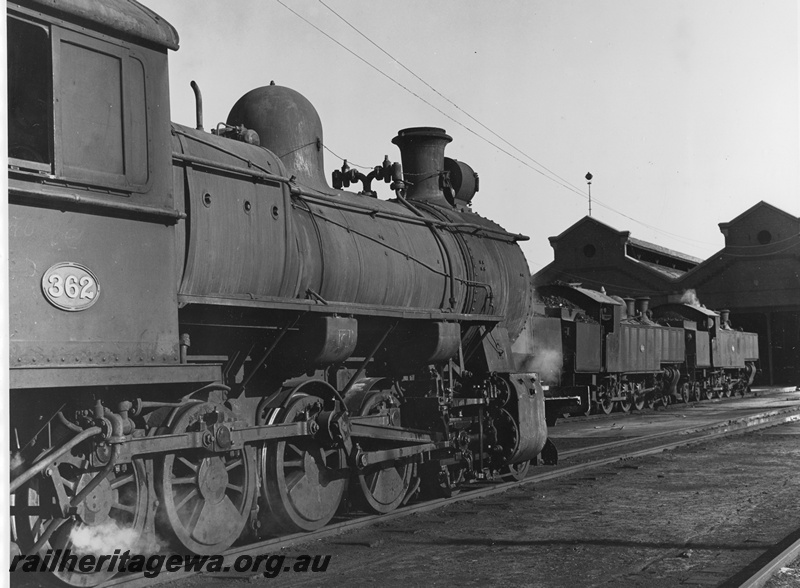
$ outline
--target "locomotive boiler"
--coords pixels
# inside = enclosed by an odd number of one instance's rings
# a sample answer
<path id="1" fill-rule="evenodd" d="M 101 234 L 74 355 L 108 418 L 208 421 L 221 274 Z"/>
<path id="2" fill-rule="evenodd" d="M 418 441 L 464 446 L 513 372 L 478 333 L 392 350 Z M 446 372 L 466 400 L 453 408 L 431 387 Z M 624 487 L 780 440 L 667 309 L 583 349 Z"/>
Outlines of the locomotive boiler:
<path id="1" fill-rule="evenodd" d="M 202 554 L 220 553 L 238 541 L 320 528 L 344 505 L 384 514 L 421 494 L 445 495 L 469 480 L 522 476 L 547 443 L 543 394 L 536 374 L 524 369 L 511 349 L 531 313 L 530 273 L 515 235 L 470 210 L 479 179 L 468 164 L 443 156 L 451 137 L 440 128 L 420 127 L 401 130 L 395 138 L 402 164 L 385 159 L 366 175 L 342 165 L 328 186 L 322 161 L 323 129 L 314 107 L 297 92 L 271 83 L 247 93 L 212 132 L 204 130 L 199 106 L 197 129 L 169 122 L 168 51 L 178 49 L 178 34 L 167 22 L 133 0 L 23 0 L 8 3 L 11 505 L 13 548 L 23 555 L 82 549 L 81 536 L 123 530 L 133 551 L 151 549 L 155 538 L 166 538 L 171 549 Z M 113 570 L 76 571 L 50 570 L 62 583 L 84 586 L 105 582 Z M 378 200 L 372 182 L 391 183 L 392 200 Z M 359 192 L 341 189 L 361 183 Z"/>

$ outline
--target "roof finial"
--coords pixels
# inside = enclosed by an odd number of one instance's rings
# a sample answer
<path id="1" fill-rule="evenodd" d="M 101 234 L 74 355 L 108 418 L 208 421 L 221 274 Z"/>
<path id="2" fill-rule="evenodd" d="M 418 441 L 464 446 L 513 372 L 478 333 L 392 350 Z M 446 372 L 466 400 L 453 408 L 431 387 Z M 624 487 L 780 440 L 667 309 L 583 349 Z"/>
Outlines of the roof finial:
<path id="1" fill-rule="evenodd" d="M 591 207 L 591 181 L 593 177 L 594 176 L 590 173 L 592 172 L 587 172 L 585 179 L 587 180 L 588 188 L 588 200 L 589 204 L 588 211 L 588 216 L 590 217 L 592 216 Z"/>

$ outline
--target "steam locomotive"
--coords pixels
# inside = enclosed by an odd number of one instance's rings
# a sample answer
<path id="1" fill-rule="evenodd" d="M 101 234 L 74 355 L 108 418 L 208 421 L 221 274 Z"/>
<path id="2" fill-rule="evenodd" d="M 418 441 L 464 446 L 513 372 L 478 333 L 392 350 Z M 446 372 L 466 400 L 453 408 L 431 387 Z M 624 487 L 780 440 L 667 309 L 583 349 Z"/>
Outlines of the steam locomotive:
<path id="1" fill-rule="evenodd" d="M 19 0 L 8 3 L 10 409 L 12 550 L 25 555 L 81 551 L 80 535 L 112 529 L 134 537 L 133 552 L 160 536 L 182 553 L 218 554 L 236 543 L 278 534 L 311 531 L 327 524 L 343 504 L 386 514 L 420 493 L 445 495 L 469 480 L 524 476 L 532 460 L 555 457 L 547 439 L 544 396 L 536 374 L 523 368 L 512 348 L 532 312 L 530 273 L 518 242 L 527 237 L 509 232 L 470 210 L 480 183 L 471 166 L 443 155 L 450 138 L 441 128 L 420 127 L 401 130 L 392 142 L 400 148 L 402 164 L 384 160 L 366 175 L 343 165 L 329 186 L 323 169 L 323 129 L 314 107 L 296 91 L 273 84 L 257 88 L 236 101 L 225 123 L 204 131 L 199 88 L 197 129 L 169 122 L 168 52 L 179 47 L 174 27 L 134 0 Z M 94 586 L 110 578 L 114 570 L 50 570 L 59 581 L 75 586 Z M 378 200 L 372 182 L 388 182 L 396 197 Z"/>
<path id="2" fill-rule="evenodd" d="M 611 413 L 615 408 L 623 412 L 673 403 L 728 397 L 736 393 L 743 395 L 753 382 L 759 358 L 757 334 L 735 330 L 731 327 L 729 310 L 715 312 L 696 303 L 672 303 L 649 309 L 649 297 L 623 298 L 569 284 L 560 283 L 537 287 L 533 313 L 521 335 L 514 343 L 513 349 L 522 367 L 538 372 L 545 388 L 548 424 L 554 425 L 559 416 L 567 414 Z"/>

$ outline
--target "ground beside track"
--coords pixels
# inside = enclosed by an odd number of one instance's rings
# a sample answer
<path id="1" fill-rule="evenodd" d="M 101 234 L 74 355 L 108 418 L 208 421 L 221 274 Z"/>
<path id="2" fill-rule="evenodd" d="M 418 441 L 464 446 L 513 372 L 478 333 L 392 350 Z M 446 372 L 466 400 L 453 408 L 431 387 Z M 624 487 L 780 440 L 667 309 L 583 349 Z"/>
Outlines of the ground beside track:
<path id="1" fill-rule="evenodd" d="M 800 424 L 794 423 L 606 466 L 569 478 L 517 488 L 501 495 L 454 504 L 443 509 L 397 520 L 282 551 L 290 559 L 299 554 L 332 555 L 326 573 L 283 574 L 274 579 L 252 576 L 243 578 L 198 576 L 165 585 L 174 588 L 201 588 L 228 585 L 323 586 L 463 586 L 510 585 L 546 587 L 607 586 L 646 587 L 715 586 L 735 575 L 769 548 L 800 527 L 800 475 Z M 659 429 L 634 426 L 640 419 L 661 421 L 684 410 L 688 419 L 693 407 L 672 407 L 664 412 L 623 418 L 628 431 L 639 427 L 643 435 Z M 612 433 L 613 416 L 583 420 L 586 434 L 602 430 Z M 769 409 L 797 394 L 760 396 Z M 788 572 L 773 580 L 776 588 L 798 585 Z M 695 411 L 729 410 L 720 403 L 715 409 L 694 407 Z M 563 431 L 578 426 L 578 418 Z"/>
<path id="2" fill-rule="evenodd" d="M 747 396 L 671 405 L 653 410 L 635 411 L 628 413 L 614 412 L 608 415 L 593 415 L 589 417 L 574 417 L 559 419 L 556 426 L 550 430 L 550 434 L 560 451 L 586 447 L 609 442 L 691 427 L 702 428 L 714 423 L 730 419 L 742 418 L 750 415 L 772 410 L 779 410 L 800 404 L 800 392 L 792 388 L 774 389 L 757 388 Z"/>

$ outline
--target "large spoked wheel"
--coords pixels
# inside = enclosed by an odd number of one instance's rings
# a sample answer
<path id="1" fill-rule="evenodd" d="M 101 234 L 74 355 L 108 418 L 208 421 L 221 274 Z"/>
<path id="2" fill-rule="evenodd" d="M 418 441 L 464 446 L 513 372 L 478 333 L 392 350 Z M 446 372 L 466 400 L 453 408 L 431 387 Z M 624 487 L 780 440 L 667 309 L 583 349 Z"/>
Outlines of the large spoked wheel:
<path id="1" fill-rule="evenodd" d="M 198 449 L 167 455 L 162 459 L 157 474 L 157 488 L 166 517 L 166 530 L 188 551 L 202 555 L 216 554 L 230 547 L 242 533 L 251 511 L 255 492 L 254 452 L 249 446 L 245 448 L 217 454 Z M 233 421 L 233 415 L 227 408 L 211 403 L 202 402 L 188 405 L 171 425 L 171 433 L 203 431 L 209 423 Z"/>
<path id="2" fill-rule="evenodd" d="M 679 396 L 680 400 L 684 403 L 689 403 L 691 394 L 690 395 L 691 390 L 691 386 L 690 386 L 689 382 L 684 382 L 681 386 L 679 390 Z"/>
<path id="3" fill-rule="evenodd" d="M 413 466 L 411 462 L 392 461 L 374 465 L 367 468 L 357 475 L 357 479 L 364 505 L 367 509 L 379 514 L 391 512 L 401 505 L 409 489 L 411 482 L 413 470 Z M 394 417 L 393 421 L 396 426 L 400 426 L 400 414 L 396 407 L 396 402 L 390 391 L 377 391 L 368 395 L 365 399 L 360 412 L 362 416 L 374 414 L 387 414 L 391 411 Z"/>
<path id="4" fill-rule="evenodd" d="M 530 459 L 516 464 L 511 464 L 504 467 L 501 473 L 501 479 L 508 481 L 521 481 L 526 477 L 531 465 Z"/>
<path id="5" fill-rule="evenodd" d="M 54 512 L 55 493 L 51 482 L 36 477 L 14 495 L 12 504 L 13 524 L 18 544 L 24 553 L 31 554 L 35 547 L 40 558 L 49 550 L 62 550 L 78 556 L 110 554 L 114 549 L 129 550 L 135 553 L 148 551 L 149 547 L 143 536 L 152 513 L 144 466 L 141 462 L 135 461 L 129 464 L 121 464 L 116 471 L 108 474 L 85 498 L 78 506 L 74 515 L 62 519 Z M 69 501 L 83 490 L 97 474 L 97 469 L 90 470 L 85 460 L 74 459 L 54 466 L 63 481 L 66 496 Z M 89 587 L 98 585 L 115 575 L 116 570 L 108 570 L 107 565 L 88 573 L 55 569 L 51 573 L 59 581 L 70 586 Z"/>
<path id="6" fill-rule="evenodd" d="M 701 394 L 701 398 L 704 400 L 710 400 L 714 397 L 714 393 L 713 389 L 709 386 L 704 386 L 702 389 Z"/>
<path id="7" fill-rule="evenodd" d="M 261 500 L 262 510 L 260 517 L 263 533 L 276 534 L 316 530 L 328 523 L 337 511 L 346 488 L 348 473 L 343 452 L 337 448 L 327 448 L 311 438 L 296 439 L 265 444 L 260 450 L 259 463 L 261 478 Z M 319 397 L 299 393 L 292 397 L 285 408 L 274 410 L 267 418 L 268 423 L 288 423 L 308 420 L 315 413 L 321 409 L 322 401 Z"/>
<path id="8" fill-rule="evenodd" d="M 605 414 L 610 414 L 613 410 L 615 402 L 611 398 L 611 394 L 605 386 L 599 386 L 597 392 L 597 404 L 598 412 Z"/>
<path id="9" fill-rule="evenodd" d="M 702 398 L 702 394 L 699 382 L 694 382 L 691 387 L 691 400 L 699 402 Z"/>
<path id="10" fill-rule="evenodd" d="M 644 410 L 646 403 L 645 399 L 637 390 L 634 394 L 633 407 L 638 411 Z"/>
<path id="11" fill-rule="evenodd" d="M 630 412 L 632 405 L 631 401 L 629 400 L 621 400 L 623 401 L 618 401 L 618 405 L 621 412 L 626 413 Z"/>

